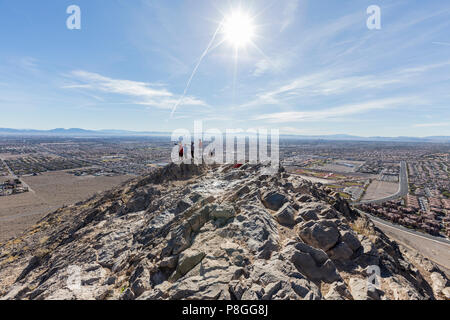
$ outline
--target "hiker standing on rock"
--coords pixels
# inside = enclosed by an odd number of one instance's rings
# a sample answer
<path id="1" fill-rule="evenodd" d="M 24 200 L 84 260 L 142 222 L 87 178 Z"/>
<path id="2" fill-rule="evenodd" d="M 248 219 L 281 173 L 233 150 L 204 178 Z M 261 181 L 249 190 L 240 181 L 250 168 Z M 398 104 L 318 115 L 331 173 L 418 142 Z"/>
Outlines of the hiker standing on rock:
<path id="1" fill-rule="evenodd" d="M 179 142 L 179 156 L 181 160 L 183 157 L 183 147 L 181 142 Z"/>

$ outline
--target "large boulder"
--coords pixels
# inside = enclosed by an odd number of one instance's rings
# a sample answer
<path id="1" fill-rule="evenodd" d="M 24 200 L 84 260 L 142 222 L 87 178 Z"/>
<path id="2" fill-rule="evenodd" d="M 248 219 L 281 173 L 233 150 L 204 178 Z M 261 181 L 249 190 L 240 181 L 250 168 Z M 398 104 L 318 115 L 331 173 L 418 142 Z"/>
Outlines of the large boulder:
<path id="1" fill-rule="evenodd" d="M 336 194 L 336 200 L 333 206 L 336 210 L 344 214 L 345 217 L 352 221 L 352 220 L 357 219 L 359 215 L 357 211 L 352 209 L 347 201 L 343 199 L 338 195 L 340 194 Z"/>
<path id="2" fill-rule="evenodd" d="M 332 248 L 327 252 L 329 256 L 332 260 L 336 260 L 345 261 L 350 259 L 353 254 L 353 252 L 351 248 L 344 242 L 339 242 L 336 246 Z"/>
<path id="3" fill-rule="evenodd" d="M 342 279 L 338 273 L 334 264 L 323 250 L 316 249 L 303 243 L 292 244 L 288 244 L 282 252 L 297 268 L 300 272 L 310 279 L 317 281 L 324 281 L 328 283 L 332 283 Z"/>
<path id="4" fill-rule="evenodd" d="M 172 282 L 177 280 L 186 274 L 191 270 L 198 264 L 200 263 L 205 256 L 205 253 L 194 249 L 188 249 L 179 255 L 179 260 L 178 265 L 176 270 L 169 280 Z"/>
<path id="5" fill-rule="evenodd" d="M 215 219 L 222 219 L 227 220 L 234 217 L 235 215 L 235 210 L 233 206 L 229 204 L 223 204 L 221 205 L 216 207 L 211 213 L 211 217 Z"/>
<path id="6" fill-rule="evenodd" d="M 336 245 L 339 240 L 340 234 L 335 223 L 332 221 L 325 220 L 317 222 L 311 221 L 301 224 L 299 234 L 303 241 L 317 248 L 327 251 Z"/>
<path id="7" fill-rule="evenodd" d="M 314 221 L 318 220 L 318 216 L 316 215 L 320 212 L 319 211 L 316 205 L 312 204 L 310 205 L 308 205 L 300 209 L 298 213 L 301 218 L 305 221 L 309 221 L 313 220 Z"/>
<path id="8" fill-rule="evenodd" d="M 348 230 L 341 232 L 341 238 L 342 242 L 346 243 L 351 250 L 355 252 L 361 247 L 361 243 L 357 237 L 352 231 Z"/>
<path id="9" fill-rule="evenodd" d="M 288 200 L 285 195 L 282 194 L 274 191 L 271 191 L 264 193 L 262 197 L 262 201 L 265 207 L 269 209 L 274 211 L 278 211 Z"/>
<path id="10" fill-rule="evenodd" d="M 253 283 L 250 288 L 242 295 L 242 299 L 260 299 L 264 300 L 275 299 L 292 299 L 296 300 L 301 299 L 309 299 L 313 300 L 322 298 L 319 288 L 312 282 L 304 278 L 297 270 L 297 269 L 291 261 L 278 259 L 278 256 L 270 260 L 257 260 L 252 266 L 252 272 L 250 278 Z"/>
<path id="11" fill-rule="evenodd" d="M 293 226 L 295 223 L 295 211 L 292 206 L 288 203 L 287 203 L 283 205 L 283 206 L 276 214 L 275 216 L 278 222 L 282 225 L 289 226 Z"/>

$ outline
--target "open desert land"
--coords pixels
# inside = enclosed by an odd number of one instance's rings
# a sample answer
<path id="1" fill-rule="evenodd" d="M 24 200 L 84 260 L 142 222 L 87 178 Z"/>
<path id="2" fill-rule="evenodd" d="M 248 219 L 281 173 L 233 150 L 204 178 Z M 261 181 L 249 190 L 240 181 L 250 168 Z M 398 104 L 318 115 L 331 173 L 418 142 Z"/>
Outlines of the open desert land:
<path id="1" fill-rule="evenodd" d="M 126 175 L 110 177 L 98 176 L 89 176 L 77 177 L 63 171 L 45 173 L 37 176 L 23 177 L 22 180 L 31 187 L 32 192 L 3 197 L 0 197 L 0 242 L 3 242 L 13 237 L 17 236 L 28 228 L 32 226 L 45 215 L 64 205 L 69 205 L 88 198 L 95 193 L 104 191 L 112 188 L 131 178 L 131 176 Z"/>
<path id="2" fill-rule="evenodd" d="M 298 175 L 298 176 L 307 181 L 309 181 L 313 183 L 321 183 L 326 185 L 327 184 L 332 184 L 337 182 L 334 180 L 322 179 L 320 178 L 303 175 Z"/>
<path id="3" fill-rule="evenodd" d="M 383 198 L 394 194 L 398 191 L 399 187 L 399 184 L 394 182 L 389 182 L 374 180 L 368 187 L 366 192 L 362 200 L 374 200 Z"/>
<path id="4" fill-rule="evenodd" d="M 312 168 L 324 171 L 328 171 L 338 173 L 354 173 L 358 167 L 362 165 L 363 163 L 364 162 L 356 161 L 336 160 L 331 163 L 327 163 L 323 165 L 319 166 L 315 166 Z"/>

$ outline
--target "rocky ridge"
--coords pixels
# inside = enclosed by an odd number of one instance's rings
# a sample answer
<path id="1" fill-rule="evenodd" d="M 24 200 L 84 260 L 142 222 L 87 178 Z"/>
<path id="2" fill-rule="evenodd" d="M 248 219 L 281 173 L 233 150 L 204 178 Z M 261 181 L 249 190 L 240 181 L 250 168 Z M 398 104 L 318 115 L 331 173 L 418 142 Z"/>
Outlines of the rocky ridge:
<path id="1" fill-rule="evenodd" d="M 448 299 L 450 295 L 447 276 L 434 264 L 418 254 L 400 246 L 386 236 L 368 219 L 352 209 L 347 202 L 322 185 L 308 182 L 285 172 L 281 167 L 277 175 L 267 175 L 265 166 L 245 164 L 241 167 L 180 165 L 171 164 L 145 177 L 135 179 L 119 187 L 72 206 L 62 208 L 44 218 L 35 226 L 20 237 L 0 245 L 0 299 L 197 299 L 321 299 L 344 300 L 415 299 Z M 368 285 L 368 277 L 374 268 L 380 268 L 379 288 Z"/>

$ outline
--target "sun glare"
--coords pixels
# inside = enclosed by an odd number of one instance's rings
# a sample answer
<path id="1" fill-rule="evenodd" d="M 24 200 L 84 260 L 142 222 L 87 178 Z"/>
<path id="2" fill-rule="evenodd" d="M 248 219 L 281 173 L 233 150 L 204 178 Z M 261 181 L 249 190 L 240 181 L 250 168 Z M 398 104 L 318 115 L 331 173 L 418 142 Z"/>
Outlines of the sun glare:
<path id="1" fill-rule="evenodd" d="M 223 25 L 223 30 L 226 40 L 230 43 L 237 48 L 242 47 L 248 44 L 252 39 L 254 35 L 254 25 L 252 19 L 246 14 L 240 11 L 236 11 L 226 18 Z"/>

